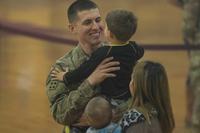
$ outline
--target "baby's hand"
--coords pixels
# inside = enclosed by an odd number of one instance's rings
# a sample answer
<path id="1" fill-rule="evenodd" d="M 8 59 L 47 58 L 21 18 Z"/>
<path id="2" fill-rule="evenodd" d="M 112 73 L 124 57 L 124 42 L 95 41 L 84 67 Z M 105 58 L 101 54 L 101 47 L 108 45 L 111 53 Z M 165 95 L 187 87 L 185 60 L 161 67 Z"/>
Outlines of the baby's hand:
<path id="1" fill-rule="evenodd" d="M 68 72 L 69 71 L 62 71 L 57 68 L 56 68 L 51 72 L 50 76 L 51 74 L 52 80 L 54 80 L 63 81 L 63 78 L 64 74 Z"/>

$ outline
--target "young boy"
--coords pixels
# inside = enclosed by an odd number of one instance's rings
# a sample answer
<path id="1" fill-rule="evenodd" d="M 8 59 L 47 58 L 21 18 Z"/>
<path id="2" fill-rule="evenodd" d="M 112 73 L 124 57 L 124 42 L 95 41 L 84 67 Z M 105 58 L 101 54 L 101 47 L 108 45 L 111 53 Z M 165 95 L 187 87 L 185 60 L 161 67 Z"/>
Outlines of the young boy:
<path id="1" fill-rule="evenodd" d="M 89 101 L 85 109 L 84 113 L 87 118 L 87 121 L 90 126 L 90 128 L 88 128 L 86 133 L 108 133 L 106 132 L 115 133 L 121 133 L 121 128 L 119 124 L 116 124 L 111 122 L 112 116 L 112 109 L 110 104 L 105 98 L 98 96 L 99 97 L 95 97 Z"/>
<path id="2" fill-rule="evenodd" d="M 131 79 L 132 69 L 136 62 L 142 57 L 144 53 L 144 49 L 136 44 L 136 43 L 129 40 L 136 31 L 137 27 L 137 20 L 133 13 L 129 11 L 123 10 L 115 10 L 108 13 L 106 19 L 106 23 L 105 36 L 109 42 L 109 46 L 103 46 L 96 50 L 91 56 L 89 60 L 85 62 L 78 68 L 74 70 L 70 70 L 69 72 L 62 72 L 58 70 L 53 71 L 51 76 L 56 80 L 60 80 L 64 82 L 66 86 L 79 82 L 87 78 L 91 74 L 104 58 L 111 56 L 116 60 L 120 62 L 120 70 L 115 71 L 116 77 L 112 78 L 108 78 L 100 84 L 101 90 L 101 94 L 102 94 L 111 99 L 116 99 L 120 101 L 125 101 L 131 97 L 129 89 L 129 83 Z"/>

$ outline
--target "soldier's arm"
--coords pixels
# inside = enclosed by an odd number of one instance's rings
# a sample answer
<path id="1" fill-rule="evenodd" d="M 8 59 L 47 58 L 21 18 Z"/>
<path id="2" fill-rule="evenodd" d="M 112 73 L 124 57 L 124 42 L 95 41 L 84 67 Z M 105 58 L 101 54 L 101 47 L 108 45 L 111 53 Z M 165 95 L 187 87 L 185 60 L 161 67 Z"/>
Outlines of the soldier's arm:
<path id="1" fill-rule="evenodd" d="M 50 77 L 51 72 L 50 71 L 46 84 L 47 93 L 50 103 L 51 112 L 52 114 L 54 119 L 59 123 L 65 125 L 71 125 L 77 122 L 79 118 L 80 118 L 85 106 L 90 99 L 94 96 L 96 92 L 94 91 L 93 86 L 91 86 L 87 80 L 83 81 L 77 88 L 74 88 L 74 90 L 71 90 L 71 88 L 65 86 L 63 82 L 51 80 L 51 75 Z M 56 64 L 52 69 L 52 70 L 56 68 L 61 69 L 62 69 L 61 65 Z"/>

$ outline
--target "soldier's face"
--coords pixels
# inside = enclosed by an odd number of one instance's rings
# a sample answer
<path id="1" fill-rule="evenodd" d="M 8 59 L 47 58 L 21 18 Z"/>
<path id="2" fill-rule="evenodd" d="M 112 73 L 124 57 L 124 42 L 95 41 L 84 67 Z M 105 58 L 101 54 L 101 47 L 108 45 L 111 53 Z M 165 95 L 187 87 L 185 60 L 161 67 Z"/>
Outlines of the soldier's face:
<path id="1" fill-rule="evenodd" d="M 74 25 L 74 32 L 77 36 L 78 39 L 81 44 L 87 45 L 91 47 L 97 47 L 100 43 L 101 42 L 101 38 L 103 31 L 103 26 L 100 15 L 99 11 L 96 7 L 95 9 L 87 10 L 79 12 L 78 13 L 78 17 Z"/>

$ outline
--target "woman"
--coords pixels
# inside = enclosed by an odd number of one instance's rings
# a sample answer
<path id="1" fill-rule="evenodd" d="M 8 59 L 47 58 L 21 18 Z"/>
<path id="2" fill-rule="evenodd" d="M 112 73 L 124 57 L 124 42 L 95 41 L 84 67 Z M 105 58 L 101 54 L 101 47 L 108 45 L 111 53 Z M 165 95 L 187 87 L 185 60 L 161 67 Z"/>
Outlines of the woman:
<path id="1" fill-rule="evenodd" d="M 129 110 L 125 113 L 120 123 L 122 127 L 122 132 L 125 133 L 132 133 L 130 132 L 137 133 L 172 133 L 173 130 L 175 125 L 172 110 L 169 93 L 169 88 L 168 81 L 165 69 L 164 68 L 161 64 L 149 61 L 148 61 L 137 63 L 133 71 L 131 83 L 130 81 L 130 88 L 131 94 L 133 98 L 132 103 Z"/>

